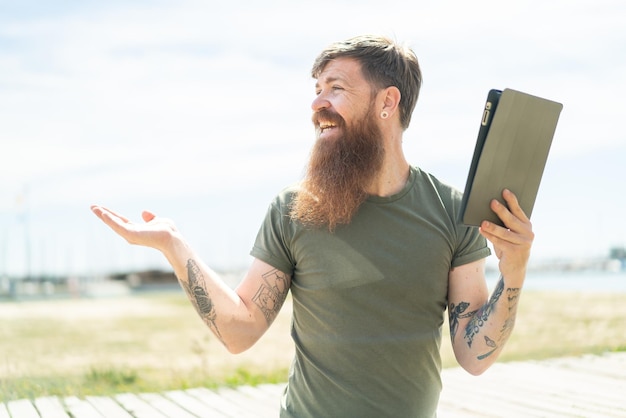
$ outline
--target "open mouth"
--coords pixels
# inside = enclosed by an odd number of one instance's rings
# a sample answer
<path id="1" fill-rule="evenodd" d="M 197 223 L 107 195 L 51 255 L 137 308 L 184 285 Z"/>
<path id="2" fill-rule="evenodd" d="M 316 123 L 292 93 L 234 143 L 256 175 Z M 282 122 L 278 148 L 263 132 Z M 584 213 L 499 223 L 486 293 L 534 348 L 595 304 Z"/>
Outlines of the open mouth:
<path id="1" fill-rule="evenodd" d="M 343 119 L 337 113 L 324 109 L 313 114 L 312 119 L 313 122 L 319 135 L 327 134 L 331 132 L 335 129 L 340 129 L 343 125 Z"/>
<path id="2" fill-rule="evenodd" d="M 335 124 L 331 122 L 320 122 L 319 125 L 320 132 L 323 133 L 328 131 L 336 127 L 336 124 Z"/>

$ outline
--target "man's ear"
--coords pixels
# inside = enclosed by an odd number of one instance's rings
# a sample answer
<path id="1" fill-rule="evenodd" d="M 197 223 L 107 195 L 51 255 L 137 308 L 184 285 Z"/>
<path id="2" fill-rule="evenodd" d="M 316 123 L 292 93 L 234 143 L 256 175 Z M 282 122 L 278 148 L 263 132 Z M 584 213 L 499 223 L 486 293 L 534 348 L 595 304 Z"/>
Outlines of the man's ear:
<path id="1" fill-rule="evenodd" d="M 394 86 L 390 86 L 382 90 L 382 101 L 383 105 L 381 111 L 387 112 L 388 115 L 391 116 L 398 111 L 400 101 L 401 97 L 401 94 L 398 88 Z"/>

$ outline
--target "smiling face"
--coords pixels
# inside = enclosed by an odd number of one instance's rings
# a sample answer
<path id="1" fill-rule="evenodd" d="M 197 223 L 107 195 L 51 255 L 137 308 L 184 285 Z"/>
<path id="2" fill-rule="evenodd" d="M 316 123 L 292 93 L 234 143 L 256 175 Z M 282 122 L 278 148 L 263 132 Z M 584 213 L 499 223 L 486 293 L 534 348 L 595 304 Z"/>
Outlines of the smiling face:
<path id="1" fill-rule="evenodd" d="M 373 101 L 372 89 L 370 85 L 365 79 L 362 73 L 360 64 L 357 60 L 349 58 L 339 58 L 329 62 L 319 75 L 315 87 L 316 97 L 312 104 L 313 115 L 312 119 L 315 127 L 318 140 L 337 138 L 349 127 L 353 127 L 362 120 L 369 111 Z"/>
<path id="2" fill-rule="evenodd" d="M 292 206 L 291 217 L 309 225 L 318 226 L 326 225 L 332 231 L 337 225 L 349 223 L 362 202 L 367 198 L 366 188 L 379 173 L 382 167 L 385 155 L 382 138 L 382 133 L 377 120 L 375 109 L 375 98 L 369 85 L 363 78 L 357 61 L 343 58 L 331 61 L 322 72 L 316 85 L 317 96 L 313 103 L 313 121 L 317 135 L 317 140 L 312 151 L 304 180 Z"/>

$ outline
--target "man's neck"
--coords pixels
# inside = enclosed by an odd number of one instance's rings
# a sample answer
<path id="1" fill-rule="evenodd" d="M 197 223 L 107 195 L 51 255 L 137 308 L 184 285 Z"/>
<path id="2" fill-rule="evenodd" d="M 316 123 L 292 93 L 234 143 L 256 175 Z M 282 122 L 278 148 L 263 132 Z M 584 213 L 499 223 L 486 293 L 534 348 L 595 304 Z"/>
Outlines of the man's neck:
<path id="1" fill-rule="evenodd" d="M 408 181 L 410 171 L 410 167 L 403 154 L 396 156 L 387 156 L 379 174 L 373 181 L 367 190 L 368 194 L 382 197 L 391 196 L 401 191 Z"/>

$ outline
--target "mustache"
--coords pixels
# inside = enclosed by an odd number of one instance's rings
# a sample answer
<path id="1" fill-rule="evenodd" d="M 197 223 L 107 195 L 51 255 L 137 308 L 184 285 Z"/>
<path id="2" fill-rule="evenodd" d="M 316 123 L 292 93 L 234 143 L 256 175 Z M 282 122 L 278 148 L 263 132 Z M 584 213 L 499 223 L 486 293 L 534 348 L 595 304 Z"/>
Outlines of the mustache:
<path id="1" fill-rule="evenodd" d="M 331 110 L 327 109 L 321 109 L 321 110 L 314 112 L 312 116 L 312 122 L 316 128 L 320 126 L 320 120 L 325 122 L 329 122 L 337 126 L 341 126 L 345 125 L 345 121 L 342 116 L 335 112 Z"/>

